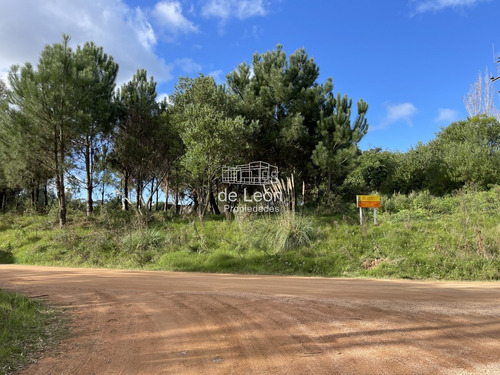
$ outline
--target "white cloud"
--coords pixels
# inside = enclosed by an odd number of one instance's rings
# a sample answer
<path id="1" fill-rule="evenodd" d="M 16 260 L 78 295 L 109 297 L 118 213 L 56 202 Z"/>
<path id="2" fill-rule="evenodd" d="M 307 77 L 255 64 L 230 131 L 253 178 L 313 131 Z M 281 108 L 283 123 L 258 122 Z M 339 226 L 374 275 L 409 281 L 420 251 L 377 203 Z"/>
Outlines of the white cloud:
<path id="1" fill-rule="evenodd" d="M 413 2 L 417 4 L 415 6 L 415 13 L 422 13 L 430 11 L 439 11 L 446 8 L 451 8 L 468 7 L 476 5 L 481 2 L 489 1 L 491 0 L 419 0 Z"/>
<path id="2" fill-rule="evenodd" d="M 452 109 L 444 108 L 439 108 L 438 111 L 438 115 L 434 120 L 435 122 L 440 123 L 442 122 L 451 123 L 457 120 L 458 118 L 458 112 Z"/>
<path id="3" fill-rule="evenodd" d="M 240 19 L 244 19 L 256 16 L 263 16 L 267 14 L 267 11 L 264 5 L 264 0 L 207 0 L 202 7 L 202 15 L 207 18 L 217 18 L 224 20 L 234 17 Z"/>
<path id="4" fill-rule="evenodd" d="M 157 42 L 156 36 L 153 29 L 151 25 L 139 7 L 137 7 L 135 13 L 135 18 L 133 27 L 135 27 L 136 31 L 139 41 L 145 49 L 151 50 Z"/>
<path id="5" fill-rule="evenodd" d="M 413 124 L 411 119 L 418 111 L 416 107 L 410 102 L 395 104 L 386 104 L 386 114 L 384 118 L 378 126 L 372 126 L 370 130 L 379 130 L 386 129 L 389 125 L 400 122 L 405 122 L 410 128 Z"/>
<path id="6" fill-rule="evenodd" d="M 175 34 L 180 32 L 181 33 L 191 33 L 199 31 L 197 26 L 196 26 L 182 14 L 182 4 L 178 1 L 159 1 L 155 6 L 154 10 L 154 14 L 156 21 L 169 31 Z"/>
<path id="7" fill-rule="evenodd" d="M 169 95 L 166 93 L 160 93 L 162 94 L 158 94 L 157 97 L 156 101 L 159 103 L 161 103 L 165 98 L 166 100 L 168 105 L 172 105 L 173 104 L 171 100 Z"/>
<path id="8" fill-rule="evenodd" d="M 225 75 L 223 71 L 219 69 L 208 73 L 207 75 L 210 76 L 212 76 L 217 84 L 223 84 L 225 81 Z"/>
<path id="9" fill-rule="evenodd" d="M 254 66 L 250 66 L 249 73 L 249 77 L 251 80 L 254 76 L 255 78 L 255 73 L 253 67 Z"/>
<path id="10" fill-rule="evenodd" d="M 173 67 L 155 54 L 153 50 L 156 44 L 156 33 L 141 8 L 131 8 L 121 0 L 74 0 L 70 1 L 62 0 L 43 1 L 35 0 L 25 0 L 21 2 L 4 2 L 0 15 L 0 71 L 5 72 L 14 64 L 23 64 L 29 61 L 36 65 L 40 54 L 45 45 L 61 42 L 63 32 L 71 36 L 70 46 L 82 45 L 87 41 L 93 41 L 99 46 L 103 46 L 105 52 L 113 57 L 120 66 L 117 85 L 130 79 L 138 68 L 145 68 L 159 83 L 172 79 L 171 71 Z"/>
<path id="11" fill-rule="evenodd" d="M 410 126 L 412 126 L 411 117 L 417 113 L 416 107 L 411 103 L 407 102 L 407 103 L 396 104 L 392 105 L 387 105 L 386 110 L 387 108 L 386 125 L 402 121 L 406 122 Z"/>
<path id="12" fill-rule="evenodd" d="M 181 58 L 175 60 L 175 65 L 180 68 L 183 72 L 190 74 L 195 73 L 197 73 L 201 71 L 202 67 L 201 65 L 195 62 L 190 58 Z"/>

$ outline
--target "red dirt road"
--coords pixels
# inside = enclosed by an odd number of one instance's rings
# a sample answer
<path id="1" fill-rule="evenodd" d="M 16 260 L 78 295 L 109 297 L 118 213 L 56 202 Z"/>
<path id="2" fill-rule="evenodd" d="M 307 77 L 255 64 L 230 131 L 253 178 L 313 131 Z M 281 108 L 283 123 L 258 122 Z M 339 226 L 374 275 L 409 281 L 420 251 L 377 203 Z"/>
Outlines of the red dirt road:
<path id="1" fill-rule="evenodd" d="M 46 300 L 64 307 L 73 318 L 70 335 L 56 351 L 47 354 L 21 374 L 401 374 L 500 374 L 500 283 L 425 282 L 359 279 L 336 279 L 184 273 L 75 269 L 0 265 L 0 287 L 18 290 L 30 296 L 47 295 Z"/>

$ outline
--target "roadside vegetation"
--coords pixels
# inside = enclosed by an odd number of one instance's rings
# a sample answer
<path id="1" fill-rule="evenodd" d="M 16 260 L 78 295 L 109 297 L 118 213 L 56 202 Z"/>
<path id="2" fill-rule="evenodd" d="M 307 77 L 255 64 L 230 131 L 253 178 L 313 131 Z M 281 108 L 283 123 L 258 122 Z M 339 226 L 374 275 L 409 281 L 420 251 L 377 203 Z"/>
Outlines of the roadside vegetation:
<path id="1" fill-rule="evenodd" d="M 54 309 L 41 302 L 10 291 L 0 290 L 0 374 L 10 374 L 35 361 L 42 351 L 54 344 L 63 332 L 63 326 L 60 319 L 60 313 Z"/>
<path id="2" fill-rule="evenodd" d="M 114 209 L 111 204 L 102 208 L 89 218 L 75 206 L 70 212 L 71 219 L 65 229 L 58 228 L 57 212 L 47 215 L 8 213 L 0 216 L 0 255 L 5 261 L 25 264 L 212 272 L 346 277 L 378 277 L 420 279 L 466 280 L 500 280 L 500 186 L 488 190 L 463 189 L 444 197 L 434 197 L 427 191 L 405 195 L 382 196 L 382 207 L 377 216 L 378 226 L 373 225 L 372 210 L 365 210 L 366 222 L 360 226 L 358 212 L 354 204 L 340 203 L 330 209 L 330 214 L 320 214 L 317 209 L 304 208 L 296 213 L 286 210 L 278 214 L 259 215 L 252 213 L 238 214 L 231 217 L 209 216 L 202 222 L 195 216 L 179 216 L 170 211 L 153 213 L 147 219 L 131 212 Z"/>
<path id="3" fill-rule="evenodd" d="M 254 54 L 250 63 L 240 63 L 220 86 L 211 76 L 179 77 L 170 98 L 159 101 L 156 79 L 140 68 L 129 81 L 116 88 L 118 62 L 91 41 L 72 49 L 69 36 L 64 35 L 61 42 L 42 47 L 38 62 L 11 67 L 6 82 L 0 82 L 0 262 L 10 263 L 200 271 L 327 276 L 353 276 L 482 280 L 499 279 L 499 256 L 500 112 L 495 108 L 493 82 L 480 76 L 463 100 L 470 117 L 444 126 L 433 139 L 404 152 L 374 149 L 361 150 L 359 144 L 369 130 L 369 103 L 333 91 L 333 77 L 320 82 L 320 68 L 303 48 L 288 55 L 280 43 L 272 50 Z M 359 225 L 354 203 L 356 195 L 377 192 L 383 197 L 378 226 L 371 225 L 370 211 L 366 211 L 367 223 Z M 264 195 L 267 188 L 288 194 L 285 200 L 275 199 L 268 207 L 281 206 L 280 213 L 251 214 L 233 210 L 259 204 L 257 199 L 246 201 L 246 193 Z M 228 204 L 219 193 L 236 198 Z"/>

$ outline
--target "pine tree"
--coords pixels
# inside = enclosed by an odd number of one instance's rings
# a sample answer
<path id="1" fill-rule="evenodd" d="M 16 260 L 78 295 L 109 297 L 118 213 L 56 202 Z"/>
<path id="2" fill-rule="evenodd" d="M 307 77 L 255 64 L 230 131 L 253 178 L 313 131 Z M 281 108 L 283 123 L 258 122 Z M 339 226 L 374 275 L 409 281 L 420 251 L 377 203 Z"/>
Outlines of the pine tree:
<path id="1" fill-rule="evenodd" d="M 278 166 L 283 173 L 306 171 L 314 145 L 314 134 L 320 111 L 326 100 L 326 95 L 333 88 L 329 79 L 323 86 L 316 83 L 320 69 L 304 49 L 297 50 L 287 58 L 282 46 L 278 45 L 274 50 L 259 54 L 254 54 L 251 67 L 244 63 L 227 77 L 229 87 L 238 99 L 237 111 L 247 119 L 247 125 L 253 132 L 249 140 L 251 144 L 251 152 L 247 155 L 248 161 L 257 160 L 264 160 Z"/>
<path id="2" fill-rule="evenodd" d="M 94 43 L 88 41 L 82 48 L 78 47 L 75 53 L 76 76 L 76 89 L 80 98 L 78 117 L 78 129 L 77 150 L 82 154 L 85 167 L 85 183 L 87 192 L 86 207 L 87 216 L 93 212 L 93 197 L 95 164 L 99 157 L 106 137 L 112 130 L 116 112 L 113 98 L 116 78 L 119 66 L 114 62 L 112 57 L 104 53 L 102 47 L 96 47 Z"/>
<path id="3" fill-rule="evenodd" d="M 314 164 L 319 167 L 321 171 L 327 178 L 327 186 L 326 191 L 329 193 L 332 189 L 332 179 L 335 173 L 340 173 L 342 167 L 345 163 L 354 158 L 358 150 L 357 144 L 367 132 L 368 128 L 367 120 L 365 116 L 368 109 L 368 104 L 361 99 L 357 104 L 357 108 L 358 114 L 354 124 L 351 124 L 351 112 L 352 100 L 345 95 L 341 97 L 340 92 L 335 99 L 332 94 L 328 99 L 326 111 L 331 114 L 325 117 L 325 112 L 321 111 L 321 116 L 318 122 L 317 135 L 318 142 L 316 145 L 311 158 Z"/>
<path id="4" fill-rule="evenodd" d="M 112 158 L 114 166 L 122 173 L 124 184 L 124 208 L 128 209 L 128 185 L 130 177 L 135 181 L 137 198 L 136 207 L 140 210 L 144 186 L 150 182 L 153 175 L 154 163 L 158 156 L 160 149 L 156 147 L 156 139 L 159 127 L 159 106 L 156 100 L 157 95 L 156 84 L 153 77 L 147 78 L 147 72 L 140 68 L 130 81 L 122 86 L 117 95 L 117 101 L 119 108 L 119 120 L 117 130 L 114 136 L 114 148 Z"/>
<path id="5" fill-rule="evenodd" d="M 67 212 L 65 182 L 65 176 L 68 166 L 68 159 L 71 154 L 71 145 L 77 134 L 75 115 L 79 110 L 78 105 L 79 101 L 75 91 L 76 72 L 73 52 L 68 45 L 69 36 L 64 35 L 62 44 L 47 45 L 42 51 L 36 72 L 29 63 L 21 68 L 13 67 L 9 75 L 9 83 L 12 88 L 11 103 L 15 105 L 12 114 L 12 119 L 18 116 L 21 120 L 17 124 L 24 123 L 25 148 L 31 149 L 30 154 L 50 168 L 55 178 L 59 209 L 58 214 L 59 225 L 63 227 L 66 222 Z"/>

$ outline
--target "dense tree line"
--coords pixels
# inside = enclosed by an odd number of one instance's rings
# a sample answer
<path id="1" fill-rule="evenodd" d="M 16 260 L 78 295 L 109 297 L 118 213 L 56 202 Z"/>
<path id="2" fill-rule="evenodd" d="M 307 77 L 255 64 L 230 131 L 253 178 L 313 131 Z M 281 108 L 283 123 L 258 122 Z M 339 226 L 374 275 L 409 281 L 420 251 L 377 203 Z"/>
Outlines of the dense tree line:
<path id="1" fill-rule="evenodd" d="M 445 194 L 469 182 L 485 188 L 500 181 L 500 124 L 493 118 L 479 115 L 453 124 L 441 131 L 433 141 L 418 146 L 405 153 L 384 151 L 377 149 L 361 152 L 357 145 L 368 130 L 367 103 L 359 99 L 353 115 L 352 100 L 346 95 L 334 94 L 332 78 L 318 84 L 319 68 L 302 48 L 287 57 L 280 44 L 275 50 L 254 54 L 251 65 L 243 63 L 227 76 L 226 85 L 217 85 L 211 76 L 180 77 L 170 101 L 158 102 L 155 80 L 140 68 L 130 81 L 119 88 L 114 87 L 119 65 L 101 48 L 89 42 L 73 51 L 68 45 L 69 37 L 64 36 L 62 43 L 45 46 L 36 67 L 29 63 L 11 68 L 7 85 L 0 83 L 0 199 L 2 210 L 24 195 L 34 207 L 47 206 L 51 192 L 55 188 L 60 226 L 66 223 L 68 183 L 76 183 L 86 191 L 86 212 L 92 215 L 97 186 L 103 205 L 105 190 L 116 192 L 124 210 L 135 209 L 139 214 L 158 206 L 158 195 L 161 190 L 166 197 L 172 197 L 178 210 L 180 197 L 188 196 L 201 217 L 209 210 L 219 214 L 216 193 L 220 186 L 221 166 L 264 160 L 278 167 L 282 175 L 294 175 L 298 184 L 306 187 L 306 201 L 317 203 L 338 196 L 351 200 L 354 194 L 376 191 L 387 193 L 427 189 L 436 194 Z M 167 201 L 161 207 L 168 210 Z"/>
<path id="2" fill-rule="evenodd" d="M 355 162 L 356 165 L 344 182 L 344 187 L 349 191 L 378 191 L 389 194 L 395 192 L 408 193 L 412 191 L 428 190 L 435 195 L 444 195 L 460 188 L 467 184 L 472 185 L 480 189 L 486 189 L 492 185 L 500 183 L 500 122 L 494 118 L 483 115 L 478 115 L 461 121 L 455 122 L 444 128 L 437 134 L 435 139 L 426 144 L 419 144 L 405 153 L 383 151 L 379 149 L 373 149 L 362 153 Z"/>

